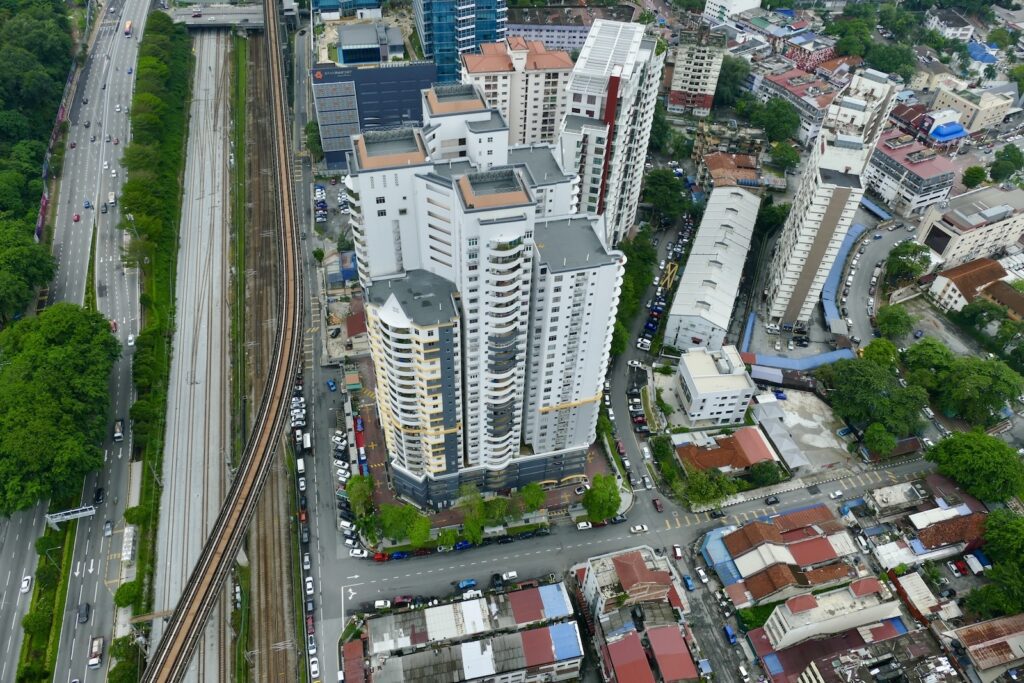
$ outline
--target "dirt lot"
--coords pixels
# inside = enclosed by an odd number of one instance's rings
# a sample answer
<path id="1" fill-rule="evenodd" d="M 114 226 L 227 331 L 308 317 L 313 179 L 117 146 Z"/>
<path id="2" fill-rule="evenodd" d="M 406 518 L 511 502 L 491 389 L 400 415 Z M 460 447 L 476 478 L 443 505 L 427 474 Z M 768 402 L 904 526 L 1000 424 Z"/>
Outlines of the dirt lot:
<path id="1" fill-rule="evenodd" d="M 922 330 L 925 334 L 936 338 L 948 346 L 954 353 L 964 355 L 968 354 L 975 355 L 981 352 L 973 340 L 962 333 L 952 324 L 922 295 L 905 303 L 906 310 L 917 319 L 915 328 Z"/>

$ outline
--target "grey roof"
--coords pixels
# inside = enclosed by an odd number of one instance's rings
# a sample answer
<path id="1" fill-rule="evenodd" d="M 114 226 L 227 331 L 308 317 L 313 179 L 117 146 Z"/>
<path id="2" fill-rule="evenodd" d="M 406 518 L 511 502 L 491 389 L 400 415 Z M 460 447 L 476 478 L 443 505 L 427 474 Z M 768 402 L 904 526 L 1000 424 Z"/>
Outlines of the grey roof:
<path id="1" fill-rule="evenodd" d="M 509 165 L 523 167 L 532 187 L 554 184 L 571 179 L 571 176 L 563 172 L 555 157 L 553 145 L 537 144 L 513 147 L 508 150 Z"/>
<path id="2" fill-rule="evenodd" d="M 377 47 L 387 42 L 385 25 L 380 24 L 352 24 L 338 27 L 338 42 L 339 48 L 346 49 L 361 47 Z"/>
<path id="3" fill-rule="evenodd" d="M 392 47 L 396 46 L 400 47 L 404 47 L 404 39 L 401 31 L 398 27 L 390 26 L 386 30 L 388 44 Z"/>
<path id="4" fill-rule="evenodd" d="M 467 128 L 470 132 L 477 133 L 482 133 L 502 131 L 508 131 L 508 126 L 501 114 L 495 110 L 491 109 L 489 119 L 481 121 L 467 121 Z"/>
<path id="5" fill-rule="evenodd" d="M 438 178 L 442 178 L 448 181 L 447 185 L 450 187 L 454 178 L 474 172 L 477 168 L 468 160 L 464 158 L 449 160 L 434 163 L 431 169 L 427 174 Z"/>
<path id="6" fill-rule="evenodd" d="M 854 174 L 837 171 L 825 168 L 820 168 L 819 171 L 823 182 L 841 187 L 854 188 L 858 190 L 861 186 L 860 176 Z"/>
<path id="7" fill-rule="evenodd" d="M 606 123 L 599 119 L 573 114 L 568 114 L 565 118 L 564 126 L 566 130 L 575 131 L 579 131 L 586 127 L 606 127 Z"/>
<path id="8" fill-rule="evenodd" d="M 599 219 L 587 216 L 575 216 L 536 222 L 534 232 L 534 240 L 542 262 L 553 272 L 571 271 L 591 267 L 600 267 L 616 261 L 619 256 L 616 252 L 609 253 L 599 239 L 594 225 Z"/>
<path id="9" fill-rule="evenodd" d="M 944 218 L 956 224 L 963 231 L 1003 220 L 1024 211 L 1024 191 L 1017 188 L 1006 190 L 993 186 L 989 186 L 951 197 L 948 201 L 948 206 L 943 212 Z"/>
<path id="10" fill-rule="evenodd" d="M 454 284 L 428 271 L 416 269 L 408 271 L 403 277 L 374 281 L 367 291 L 370 303 L 382 307 L 393 295 L 408 318 L 418 325 L 427 326 L 451 322 L 457 315 L 453 297 L 458 293 Z"/>

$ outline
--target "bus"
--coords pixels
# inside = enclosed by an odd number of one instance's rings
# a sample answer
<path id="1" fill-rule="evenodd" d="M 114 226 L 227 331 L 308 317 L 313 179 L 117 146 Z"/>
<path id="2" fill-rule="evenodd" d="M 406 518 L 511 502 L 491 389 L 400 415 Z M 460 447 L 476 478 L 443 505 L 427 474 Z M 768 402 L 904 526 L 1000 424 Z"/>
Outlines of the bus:
<path id="1" fill-rule="evenodd" d="M 133 21 L 129 20 L 125 22 L 124 29 L 124 33 L 125 37 L 132 37 L 132 22 Z"/>
<path id="2" fill-rule="evenodd" d="M 88 668 L 92 669 L 99 668 L 102 662 L 104 647 L 104 640 L 102 636 L 98 636 L 91 639 L 89 653 L 89 657 L 87 663 Z"/>

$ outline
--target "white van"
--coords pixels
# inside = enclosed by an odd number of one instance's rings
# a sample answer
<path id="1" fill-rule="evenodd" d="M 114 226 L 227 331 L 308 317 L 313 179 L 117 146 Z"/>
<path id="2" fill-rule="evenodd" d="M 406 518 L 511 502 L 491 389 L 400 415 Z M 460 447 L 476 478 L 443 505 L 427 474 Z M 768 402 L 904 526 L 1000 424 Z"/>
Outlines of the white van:
<path id="1" fill-rule="evenodd" d="M 513 570 L 513 571 L 506 572 L 502 574 L 502 580 L 505 582 L 509 582 L 518 580 L 518 576 L 517 572 Z"/>
<path id="2" fill-rule="evenodd" d="M 850 276 L 848 276 L 845 282 L 848 287 L 852 285 L 853 278 L 852 275 Z"/>
<path id="3" fill-rule="evenodd" d="M 746 682 L 750 680 L 749 675 L 747 671 L 744 666 L 740 665 L 738 668 L 739 677 L 741 681 Z"/>
<path id="4" fill-rule="evenodd" d="M 385 610 L 391 608 L 391 601 L 382 599 L 374 601 L 374 608 L 377 610 Z"/>
<path id="5" fill-rule="evenodd" d="M 643 446 L 642 449 L 643 456 L 645 460 L 650 460 L 652 456 L 651 457 L 651 452 L 648 446 Z"/>
<path id="6" fill-rule="evenodd" d="M 930 419 L 934 419 L 934 413 L 931 409 L 930 407 L 926 406 L 922 409 L 922 411 L 926 417 L 930 420 Z"/>
<path id="7" fill-rule="evenodd" d="M 305 469 L 304 458 L 297 458 L 297 472 L 300 476 L 305 474 Z"/>
<path id="8" fill-rule="evenodd" d="M 339 527 L 344 530 L 355 530 L 355 525 L 352 521 L 341 519 L 339 522 Z"/>

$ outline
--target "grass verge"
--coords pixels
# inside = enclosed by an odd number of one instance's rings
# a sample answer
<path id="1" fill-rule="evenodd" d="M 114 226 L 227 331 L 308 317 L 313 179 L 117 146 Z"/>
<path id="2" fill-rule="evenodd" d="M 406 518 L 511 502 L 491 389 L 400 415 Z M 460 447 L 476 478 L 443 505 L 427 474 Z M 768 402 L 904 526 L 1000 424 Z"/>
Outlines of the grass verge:
<path id="1" fill-rule="evenodd" d="M 424 54 L 420 38 L 417 29 L 414 27 L 410 36 L 410 43 L 413 49 L 415 58 L 420 60 L 424 59 Z"/>
<path id="2" fill-rule="evenodd" d="M 89 311 L 97 311 L 97 307 L 95 283 L 95 253 L 98 228 L 94 225 L 91 240 L 87 274 L 86 280 L 83 307 Z"/>
<path id="3" fill-rule="evenodd" d="M 246 404 L 243 399 L 247 394 L 245 355 L 245 281 L 247 236 L 245 228 L 246 206 L 247 202 L 245 176 L 246 162 L 246 108 L 248 41 L 236 35 L 233 45 L 234 65 L 232 102 L 234 157 L 231 179 L 233 189 L 232 224 L 234 233 L 232 263 L 235 276 L 233 283 L 230 332 L 233 354 L 232 365 L 234 373 L 231 390 L 235 425 L 231 457 L 233 464 L 237 466 L 245 442 Z"/>
<path id="4" fill-rule="evenodd" d="M 245 655 L 248 650 L 251 624 L 250 612 L 251 594 L 251 568 L 247 566 L 237 565 L 235 571 L 241 595 L 241 605 L 233 610 L 231 617 L 232 628 L 236 638 L 234 658 L 235 682 L 244 683 L 250 680 L 250 668 Z"/>

